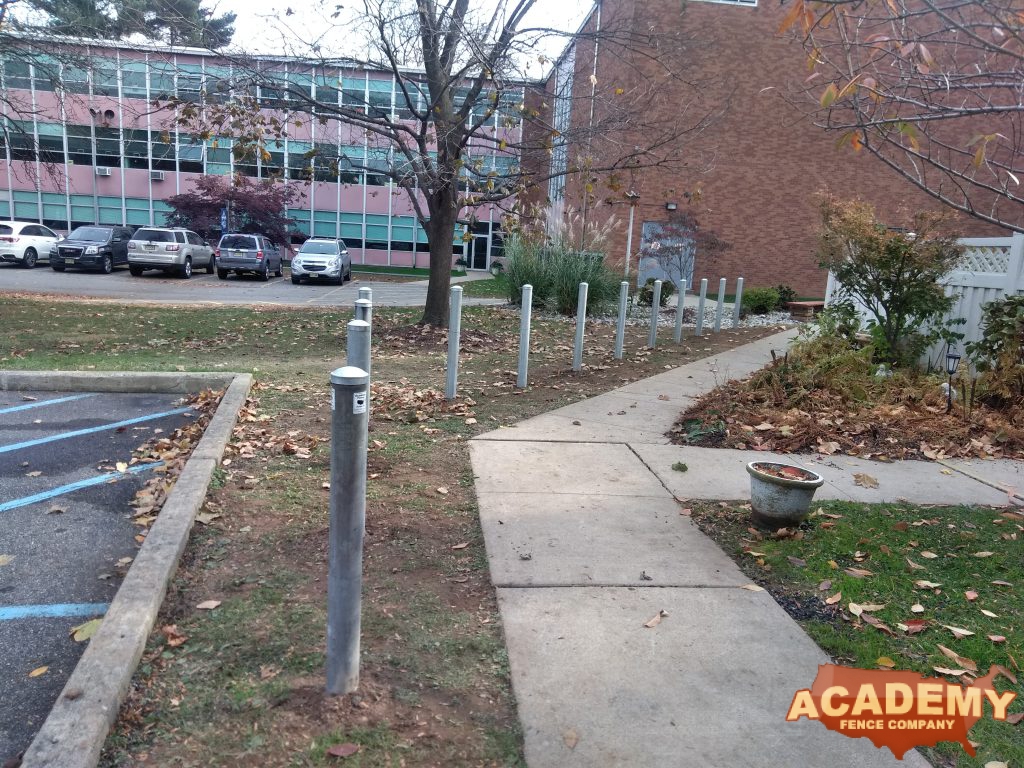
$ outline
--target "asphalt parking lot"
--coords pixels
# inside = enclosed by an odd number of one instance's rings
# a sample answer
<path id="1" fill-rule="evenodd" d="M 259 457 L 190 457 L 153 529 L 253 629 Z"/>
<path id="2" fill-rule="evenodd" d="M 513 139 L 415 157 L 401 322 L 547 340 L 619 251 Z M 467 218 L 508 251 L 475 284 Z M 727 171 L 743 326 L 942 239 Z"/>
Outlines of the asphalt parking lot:
<path id="1" fill-rule="evenodd" d="M 71 638 L 71 628 L 103 615 L 138 547 L 135 537 L 140 529 L 132 523 L 130 501 L 159 465 L 142 463 L 118 472 L 117 462 L 129 463 L 133 450 L 155 435 L 168 434 L 194 417 L 177 394 L 150 394 L 24 392 L 0 391 L 0 658 L 0 689 L 4 703 L 0 711 L 0 764 L 27 747 L 65 683 L 86 645 Z"/>
<path id="2" fill-rule="evenodd" d="M 226 280 L 221 280 L 215 275 L 197 272 L 188 280 L 166 275 L 157 271 L 150 271 L 133 278 L 125 267 L 119 267 L 110 275 L 72 270 L 57 274 L 45 263 L 31 270 L 4 264 L 0 266 L 0 292 L 22 292 L 55 295 L 71 295 L 131 302 L 150 302 L 180 304 L 229 304 L 233 305 L 276 304 L 295 306 L 350 306 L 358 297 L 358 288 L 369 287 L 373 290 L 373 301 L 376 306 L 423 306 L 426 295 L 426 281 L 400 282 L 375 282 L 357 275 L 343 286 L 305 282 L 300 285 L 292 285 L 286 269 L 284 278 L 275 278 L 262 282 L 252 275 L 232 275 Z M 499 300 L 484 298 L 466 298 L 464 305 L 504 303 Z M 471 277 L 490 277 L 489 273 L 472 273 Z"/>

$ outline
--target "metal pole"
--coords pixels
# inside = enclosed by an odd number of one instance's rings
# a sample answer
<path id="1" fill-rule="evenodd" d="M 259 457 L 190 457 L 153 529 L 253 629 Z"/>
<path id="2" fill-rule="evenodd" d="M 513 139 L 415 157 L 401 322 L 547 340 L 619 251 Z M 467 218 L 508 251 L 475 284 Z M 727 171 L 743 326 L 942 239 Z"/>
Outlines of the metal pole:
<path id="1" fill-rule="evenodd" d="M 625 270 L 624 275 L 628 280 L 630 272 L 630 264 L 632 248 L 634 217 L 635 206 L 631 201 L 629 210 L 627 239 L 625 259 Z"/>
<path id="2" fill-rule="evenodd" d="M 517 388 L 527 388 L 528 371 L 530 340 L 531 312 L 532 308 L 532 285 L 527 284 L 522 286 L 521 305 L 520 343 L 519 350 L 517 382 Z"/>
<path id="3" fill-rule="evenodd" d="M 701 336 L 703 331 L 705 302 L 708 283 L 706 278 L 701 280 L 697 311 L 695 333 L 696 336 Z"/>
<path id="4" fill-rule="evenodd" d="M 677 305 L 675 318 L 674 337 L 675 344 L 681 343 L 682 339 L 682 333 L 683 315 L 685 307 L 685 300 L 687 289 L 687 279 L 683 278 L 677 292 Z"/>
<path id="5" fill-rule="evenodd" d="M 354 315 L 355 319 L 362 320 L 372 325 L 372 301 L 361 298 L 356 300 L 354 307 Z"/>
<path id="6" fill-rule="evenodd" d="M 358 290 L 358 299 L 365 299 L 372 302 L 372 289 L 368 287 L 360 287 Z"/>
<path id="7" fill-rule="evenodd" d="M 655 280 L 653 290 L 651 315 L 648 344 L 648 348 L 652 349 L 656 347 L 657 335 L 657 327 L 660 310 L 660 301 L 662 285 L 662 280 Z"/>
<path id="8" fill-rule="evenodd" d="M 371 332 L 370 325 L 362 320 L 352 320 L 347 325 L 347 348 L 346 365 L 362 369 L 369 375 L 371 347 Z"/>
<path id="9" fill-rule="evenodd" d="M 727 282 L 725 278 L 720 278 L 714 327 L 715 334 L 721 330 L 721 326 L 724 307 L 724 302 Z"/>
<path id="10" fill-rule="evenodd" d="M 450 309 L 448 339 L 447 368 L 445 396 L 448 401 L 456 398 L 458 375 L 458 369 L 460 348 L 461 316 L 463 290 L 461 286 L 453 286 L 450 290 Z"/>
<path id="11" fill-rule="evenodd" d="M 339 695 L 355 691 L 359 682 L 362 552 L 365 525 L 368 405 L 368 375 L 363 369 L 347 366 L 333 371 L 330 375 L 332 416 L 328 595 L 326 689 L 328 694 Z"/>
<path id="12" fill-rule="evenodd" d="M 575 340 L 573 358 L 573 371 L 580 371 L 582 367 L 584 335 L 588 294 L 588 283 L 584 282 L 579 284 L 578 295 L 578 304 L 576 322 Z"/>
<path id="13" fill-rule="evenodd" d="M 738 277 L 736 285 L 736 289 L 733 312 L 732 325 L 733 328 L 737 328 L 739 324 L 741 312 L 742 300 L 744 281 L 744 277 Z"/>
<path id="14" fill-rule="evenodd" d="M 618 313 L 614 353 L 614 359 L 622 359 L 624 350 L 624 339 L 629 283 L 623 280 L 620 285 Z"/>

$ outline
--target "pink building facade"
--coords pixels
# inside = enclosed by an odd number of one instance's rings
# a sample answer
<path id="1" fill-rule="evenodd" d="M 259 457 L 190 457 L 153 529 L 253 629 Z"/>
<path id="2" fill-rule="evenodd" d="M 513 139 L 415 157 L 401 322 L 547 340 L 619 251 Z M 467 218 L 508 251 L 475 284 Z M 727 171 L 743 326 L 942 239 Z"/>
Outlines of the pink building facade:
<path id="1" fill-rule="evenodd" d="M 86 46 L 76 58 L 49 59 L 38 47 L 30 56 L 9 56 L 2 61 L 1 84 L 7 97 L 5 138 L 0 156 L 0 218 L 39 222 L 63 233 L 84 224 L 162 225 L 169 210 L 165 199 L 189 190 L 198 176 L 209 174 L 275 178 L 300 188 L 299 202 L 287 210 L 294 223 L 293 244 L 312 236 L 345 238 L 354 263 L 385 266 L 427 266 L 427 241 L 405 189 L 372 170 L 395 168 L 399 155 L 364 132 L 317 112 L 297 91 L 314 103 L 355 105 L 403 119 L 404 96 L 392 73 L 272 57 L 241 66 L 199 49 L 113 44 Z M 198 137 L 176 129 L 175 110 L 165 105 L 170 98 L 200 108 L 226 102 L 240 91 L 258 98 L 266 112 L 287 119 L 287 137 L 266 143 L 266 153 L 240 159 L 233 150 L 232 136 Z M 514 144 L 521 129 L 518 110 L 522 97 L 503 93 L 486 139 L 468 147 L 467 166 L 480 175 L 512 173 L 518 164 L 514 155 L 498 150 L 497 143 Z M 487 205 L 462 212 L 452 260 L 463 257 L 470 269 L 486 269 L 502 252 L 502 207 Z M 272 74 L 280 89 L 241 84 L 254 65 Z M 412 70 L 402 76 L 407 85 L 417 77 Z"/>

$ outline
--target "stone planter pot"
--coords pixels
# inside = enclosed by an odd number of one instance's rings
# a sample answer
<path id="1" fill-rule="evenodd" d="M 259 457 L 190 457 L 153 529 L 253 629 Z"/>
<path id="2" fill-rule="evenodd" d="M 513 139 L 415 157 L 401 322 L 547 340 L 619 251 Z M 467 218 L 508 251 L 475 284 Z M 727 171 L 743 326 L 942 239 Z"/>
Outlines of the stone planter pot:
<path id="1" fill-rule="evenodd" d="M 751 478 L 751 506 L 754 520 L 773 529 L 797 524 L 806 519 L 815 492 L 825 481 L 820 475 L 796 466 L 765 461 L 747 463 L 746 469 Z"/>

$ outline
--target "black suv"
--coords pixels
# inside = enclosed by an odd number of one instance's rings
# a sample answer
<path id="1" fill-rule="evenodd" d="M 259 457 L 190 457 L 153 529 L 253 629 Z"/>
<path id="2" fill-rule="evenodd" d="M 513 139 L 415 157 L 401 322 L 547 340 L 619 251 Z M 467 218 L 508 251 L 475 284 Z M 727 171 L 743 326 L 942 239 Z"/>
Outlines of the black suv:
<path id="1" fill-rule="evenodd" d="M 65 238 L 60 240 L 51 248 L 49 261 L 54 271 L 62 272 L 69 267 L 78 267 L 98 270 L 109 275 L 116 265 L 128 264 L 127 247 L 132 235 L 132 229 L 120 226 L 90 225 L 76 228 Z"/>

